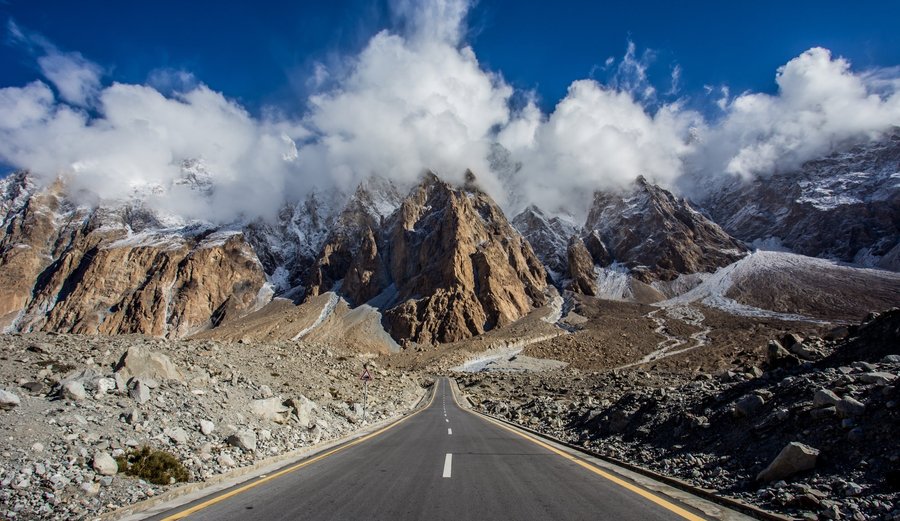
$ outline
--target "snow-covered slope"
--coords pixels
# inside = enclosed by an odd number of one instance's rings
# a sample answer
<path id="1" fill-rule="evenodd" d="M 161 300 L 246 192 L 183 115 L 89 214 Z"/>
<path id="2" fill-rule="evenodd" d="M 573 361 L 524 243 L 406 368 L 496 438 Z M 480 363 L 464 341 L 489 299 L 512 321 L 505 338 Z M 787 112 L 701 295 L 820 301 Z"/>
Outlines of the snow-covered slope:
<path id="1" fill-rule="evenodd" d="M 530 205 L 510 222 L 516 230 L 530 243 L 537 257 L 543 263 L 554 283 L 559 283 L 567 271 L 567 263 L 566 252 L 569 239 L 576 234 L 578 227 L 570 220 L 562 216 L 549 216 L 536 206 Z"/>

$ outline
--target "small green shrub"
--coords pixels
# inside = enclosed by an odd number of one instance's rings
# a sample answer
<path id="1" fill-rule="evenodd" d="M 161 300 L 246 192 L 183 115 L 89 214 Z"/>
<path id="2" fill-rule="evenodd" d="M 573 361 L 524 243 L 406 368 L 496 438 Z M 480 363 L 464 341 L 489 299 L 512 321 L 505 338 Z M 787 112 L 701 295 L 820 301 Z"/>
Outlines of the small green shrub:
<path id="1" fill-rule="evenodd" d="M 145 446 L 137 450 L 132 451 L 126 455 L 116 458 L 120 472 L 136 477 L 157 485 L 168 485 L 173 477 L 176 482 L 189 481 L 189 473 L 178 459 L 170 453 L 160 450 L 155 450 Z"/>

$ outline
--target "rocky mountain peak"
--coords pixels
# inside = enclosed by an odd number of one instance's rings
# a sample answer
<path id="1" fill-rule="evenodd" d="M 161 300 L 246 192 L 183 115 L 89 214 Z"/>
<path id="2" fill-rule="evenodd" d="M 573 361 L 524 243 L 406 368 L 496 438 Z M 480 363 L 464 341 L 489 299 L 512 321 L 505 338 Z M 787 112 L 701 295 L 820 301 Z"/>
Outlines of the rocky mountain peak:
<path id="1" fill-rule="evenodd" d="M 586 233 L 595 232 L 613 259 L 631 270 L 633 276 L 644 282 L 673 279 L 680 274 L 709 271 L 736 261 L 747 252 L 747 248 L 698 211 L 685 199 L 676 198 L 672 193 L 639 176 L 629 188 L 623 191 L 596 192 L 585 226 Z M 600 248 L 596 244 L 592 247 L 599 252 Z"/>
<path id="2" fill-rule="evenodd" d="M 567 249 L 569 238 L 576 234 L 577 226 L 572 222 L 559 216 L 552 216 L 548 215 L 535 205 L 529 205 L 512 220 L 512 225 L 531 245 L 536 255 L 548 270 L 550 276 L 554 283 L 558 283 L 565 274 L 568 266 Z"/>

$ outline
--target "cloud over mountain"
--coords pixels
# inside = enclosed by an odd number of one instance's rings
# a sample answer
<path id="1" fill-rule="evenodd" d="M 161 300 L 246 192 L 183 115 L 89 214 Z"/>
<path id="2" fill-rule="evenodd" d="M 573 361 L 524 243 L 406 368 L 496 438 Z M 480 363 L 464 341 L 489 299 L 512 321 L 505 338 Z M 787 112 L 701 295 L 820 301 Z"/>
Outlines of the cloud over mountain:
<path id="1" fill-rule="evenodd" d="M 631 43 L 613 81 L 577 79 L 551 113 L 543 113 L 534 102 L 512 103 L 515 92 L 499 73 L 483 67 L 466 41 L 466 18 L 470 5 L 465 0 L 397 1 L 392 4 L 394 28 L 376 33 L 358 55 L 346 57 L 334 71 L 319 65 L 312 85 L 325 86 L 305 100 L 302 116 L 291 118 L 273 106 L 256 115 L 182 71 L 191 81 L 161 81 L 166 75 L 156 70 L 147 85 L 103 83 L 104 69 L 76 52 L 60 50 L 46 39 L 9 22 L 10 37 L 33 54 L 44 80 L 0 89 L 0 160 L 50 179 L 65 174 L 76 189 L 107 200 L 140 196 L 150 204 L 187 217 L 226 221 L 242 216 L 271 215 L 283 200 L 300 198 L 314 187 L 336 186 L 347 191 L 373 172 L 406 183 L 428 168 L 451 180 L 460 180 L 467 167 L 477 172 L 480 184 L 500 202 L 515 206 L 533 202 L 550 211 L 584 212 L 592 190 L 624 186 L 639 174 L 670 188 L 687 172 L 750 177 L 789 169 L 847 142 L 871 139 L 900 122 L 900 72 L 895 68 L 855 72 L 848 61 L 821 48 L 809 49 L 777 70 L 775 94 L 743 93 L 733 97 L 722 87 L 721 113 L 710 118 L 687 108 L 684 100 L 661 102 L 645 75 L 646 60 Z M 211 189 L 202 196 L 182 182 L 184 159 L 201 159 L 210 176 Z M 522 163 L 512 176 L 491 171 L 487 156 L 496 141 L 508 149 L 513 163 Z M 668 92 L 675 94 L 682 70 L 676 66 Z"/>

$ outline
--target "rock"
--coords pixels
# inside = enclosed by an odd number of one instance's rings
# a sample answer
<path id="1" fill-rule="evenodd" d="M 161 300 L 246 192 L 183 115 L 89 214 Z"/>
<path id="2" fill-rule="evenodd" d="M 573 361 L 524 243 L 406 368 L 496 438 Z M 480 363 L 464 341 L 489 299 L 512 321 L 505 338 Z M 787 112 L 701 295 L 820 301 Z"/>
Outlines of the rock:
<path id="1" fill-rule="evenodd" d="M 122 372 L 126 380 L 133 377 L 138 378 L 182 381 L 183 377 L 171 360 L 167 355 L 149 350 L 141 346 L 134 345 L 130 347 L 121 357 L 115 369 L 117 373 Z"/>
<path id="2" fill-rule="evenodd" d="M 32 381 L 24 383 L 20 386 L 25 389 L 29 392 L 33 394 L 40 394 L 44 392 L 45 387 L 43 383 L 36 381 Z"/>
<path id="3" fill-rule="evenodd" d="M 82 483 L 79 487 L 86 495 L 90 496 L 94 496 L 98 494 L 100 490 L 100 482 L 95 482 L 87 481 Z"/>
<path id="4" fill-rule="evenodd" d="M 879 385 L 888 385 L 898 378 L 897 376 L 891 373 L 885 372 L 868 372 L 859 376 L 859 379 L 865 383 Z"/>
<path id="5" fill-rule="evenodd" d="M 594 262 L 582 239 L 576 235 L 570 239 L 567 249 L 568 271 L 570 282 L 566 289 L 589 296 L 595 296 L 597 293 L 596 282 L 597 277 L 594 271 Z"/>
<path id="6" fill-rule="evenodd" d="M 21 401 L 19 397 L 15 394 L 11 392 L 4 390 L 0 389 L 0 409 L 8 410 L 20 405 Z"/>
<path id="7" fill-rule="evenodd" d="M 98 473 L 105 476 L 110 476 L 115 475 L 118 471 L 118 465 L 114 458 L 105 452 L 98 452 L 93 456 L 92 468 Z"/>
<path id="8" fill-rule="evenodd" d="M 268 385 L 261 385 L 259 389 L 259 394 L 261 398 L 266 399 L 271 398 L 275 395 L 271 389 Z"/>
<path id="9" fill-rule="evenodd" d="M 139 379 L 135 379 L 131 384 L 131 388 L 129 392 L 129 396 L 140 404 L 146 403 L 150 398 L 150 389 L 144 382 Z"/>
<path id="10" fill-rule="evenodd" d="M 116 389 L 116 381 L 111 378 L 101 378 L 96 381 L 95 387 L 96 391 L 96 396 L 100 397 L 109 391 Z"/>
<path id="11" fill-rule="evenodd" d="M 751 394 L 743 397 L 735 403 L 734 410 L 737 416 L 747 417 L 751 416 L 757 412 L 765 403 L 765 400 L 761 397 L 755 394 Z"/>
<path id="12" fill-rule="evenodd" d="M 61 396 L 64 398 L 75 401 L 83 400 L 88 396 L 82 383 L 76 380 L 71 380 L 63 383 L 61 390 Z"/>
<path id="13" fill-rule="evenodd" d="M 830 330 L 824 337 L 827 340 L 832 341 L 846 339 L 849 335 L 849 329 L 845 326 L 839 326 Z"/>
<path id="14" fill-rule="evenodd" d="M 141 415 L 140 410 L 133 408 L 123 413 L 122 417 L 128 424 L 133 425 L 139 423 L 141 420 Z"/>
<path id="15" fill-rule="evenodd" d="M 783 336 L 781 340 L 781 343 L 784 347 L 789 349 L 793 347 L 794 345 L 802 343 L 804 341 L 803 337 L 795 333 L 790 333 Z"/>
<path id="16" fill-rule="evenodd" d="M 250 411 L 261 418 L 279 423 L 286 423 L 291 409 L 283 405 L 281 398 L 270 398 L 250 401 Z"/>
<path id="17" fill-rule="evenodd" d="M 814 407 L 834 406 L 841 400 L 836 394 L 829 390 L 825 389 L 818 389 L 814 395 L 813 402 Z"/>
<path id="18" fill-rule="evenodd" d="M 187 443 L 188 439 L 188 434 L 183 428 L 179 427 L 169 428 L 165 429 L 163 433 L 175 443 L 180 445 Z"/>
<path id="19" fill-rule="evenodd" d="M 207 436 L 213 432 L 215 428 L 214 422 L 207 420 L 200 420 L 199 425 L 200 431 L 203 435 L 207 435 Z"/>
<path id="20" fill-rule="evenodd" d="M 819 450 L 798 442 L 792 442 L 785 446 L 782 450 L 770 464 L 768 467 L 758 474 L 757 481 L 765 482 L 769 482 L 787 478 L 797 473 L 809 470 L 815 467 Z"/>
<path id="21" fill-rule="evenodd" d="M 257 446 L 257 436 L 253 431 L 247 430 L 242 430 L 234 434 L 233 434 L 226 439 L 226 443 L 230 445 L 241 449 L 248 452 L 256 450 Z"/>
<path id="22" fill-rule="evenodd" d="M 804 360 L 810 361 L 820 358 L 820 354 L 816 351 L 808 347 L 804 344 L 801 341 L 792 345 L 789 349 L 790 352 L 795 355 Z"/>
<path id="23" fill-rule="evenodd" d="M 800 363 L 798 358 L 787 350 L 776 340 L 770 340 L 767 345 L 767 359 L 769 366 L 776 368 L 779 367 L 797 367 Z"/>
<path id="24" fill-rule="evenodd" d="M 228 454 L 220 454 L 217 459 L 218 464 L 223 467 L 232 467 L 236 466 L 236 463 L 232 457 Z"/>
<path id="25" fill-rule="evenodd" d="M 852 397 L 846 397 L 835 403 L 836 410 L 839 416 L 843 418 L 847 418 L 862 415 L 865 410 L 865 405 Z"/>
<path id="26" fill-rule="evenodd" d="M 318 408 L 316 403 L 302 395 L 295 399 L 291 399 L 286 402 L 288 406 L 292 407 L 299 423 L 301 427 L 310 428 L 315 425 L 315 420 L 313 415 Z"/>

